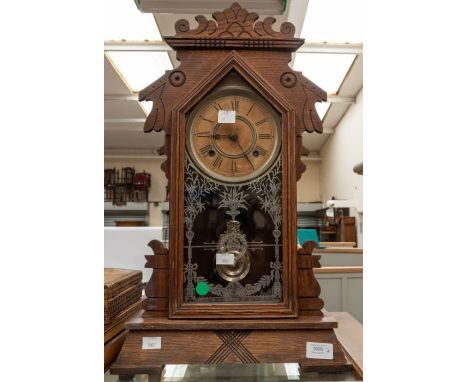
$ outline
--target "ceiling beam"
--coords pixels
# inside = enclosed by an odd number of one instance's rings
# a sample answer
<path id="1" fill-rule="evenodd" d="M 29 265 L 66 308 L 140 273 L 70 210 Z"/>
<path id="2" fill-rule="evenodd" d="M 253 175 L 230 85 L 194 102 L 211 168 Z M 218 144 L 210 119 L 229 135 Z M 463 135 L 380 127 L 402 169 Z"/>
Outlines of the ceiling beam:
<path id="1" fill-rule="evenodd" d="M 163 52 L 168 52 L 173 50 L 164 41 L 158 40 L 136 40 L 132 41 L 120 40 L 108 40 L 104 42 L 104 51 L 140 51 Z"/>
<path id="2" fill-rule="evenodd" d="M 230 7 L 233 1 L 231 0 L 200 0 L 196 1 L 190 0 L 140 0 L 136 3 L 140 11 L 146 13 L 155 13 L 178 14 L 209 14 L 213 13 L 213 9 L 217 9 L 221 10 Z M 243 2 L 250 12 L 255 12 L 262 15 L 282 15 L 283 1 L 279 0 L 249 0 Z"/>
<path id="3" fill-rule="evenodd" d="M 131 95 L 111 94 L 105 94 L 104 96 L 104 100 L 109 101 L 138 101 L 138 95 Z"/>
<path id="4" fill-rule="evenodd" d="M 148 40 L 132 41 L 120 40 L 122 41 L 114 40 L 107 40 L 104 44 L 104 51 L 138 51 L 161 52 L 169 52 L 173 50 L 163 41 L 159 40 Z M 340 43 L 318 42 L 306 42 L 299 48 L 298 53 L 315 53 L 338 54 L 362 54 L 363 50 L 363 43 Z"/>
<path id="5" fill-rule="evenodd" d="M 299 48 L 298 53 L 318 53 L 341 54 L 363 54 L 363 43 L 342 43 L 320 42 L 306 42 Z"/>
<path id="6" fill-rule="evenodd" d="M 146 118 L 105 118 L 104 121 L 105 124 L 125 124 L 129 125 L 136 124 L 143 124 L 146 120 Z"/>
<path id="7" fill-rule="evenodd" d="M 328 94 L 327 97 L 327 102 L 330 103 L 349 103 L 353 104 L 356 102 L 355 97 L 351 97 L 341 96 L 334 94 Z"/>
<path id="8" fill-rule="evenodd" d="M 107 159 L 150 159 L 161 160 L 165 160 L 168 158 L 165 156 L 154 155 L 140 154 L 104 154 L 104 158 Z"/>

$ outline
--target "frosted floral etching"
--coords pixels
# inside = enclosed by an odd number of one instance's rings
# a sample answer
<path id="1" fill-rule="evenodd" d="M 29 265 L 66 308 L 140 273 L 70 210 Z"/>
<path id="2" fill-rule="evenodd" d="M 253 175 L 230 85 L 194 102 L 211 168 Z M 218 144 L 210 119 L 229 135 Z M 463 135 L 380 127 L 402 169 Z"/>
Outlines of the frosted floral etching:
<path id="1" fill-rule="evenodd" d="M 240 185 L 232 185 L 220 184 L 202 175 L 190 161 L 186 158 L 185 169 L 185 181 L 184 212 L 185 234 L 187 241 L 184 268 L 184 301 L 189 302 L 225 302 L 230 300 L 255 301 L 281 301 L 282 295 L 281 279 L 282 275 L 282 265 L 280 253 L 281 219 L 281 165 L 279 159 L 272 169 L 263 176 L 249 183 Z M 223 209 L 233 222 L 242 211 L 248 208 L 247 198 L 253 195 L 257 198 L 263 211 L 270 216 L 274 226 L 273 232 L 275 257 L 269 264 L 270 272 L 261 276 L 255 283 L 248 283 L 244 285 L 237 281 L 230 282 L 225 285 L 211 283 L 207 278 L 197 273 L 199 266 L 193 259 L 192 253 L 193 249 L 192 244 L 194 237 L 193 224 L 198 215 L 204 211 L 206 207 L 205 198 L 213 193 L 219 194 L 220 201 L 217 208 Z M 200 281 L 208 284 L 210 293 L 206 296 L 200 296 L 196 294 L 195 287 Z M 264 244 L 260 242 L 247 242 L 247 248 L 262 249 Z M 206 249 L 216 251 L 216 243 L 206 243 Z"/>

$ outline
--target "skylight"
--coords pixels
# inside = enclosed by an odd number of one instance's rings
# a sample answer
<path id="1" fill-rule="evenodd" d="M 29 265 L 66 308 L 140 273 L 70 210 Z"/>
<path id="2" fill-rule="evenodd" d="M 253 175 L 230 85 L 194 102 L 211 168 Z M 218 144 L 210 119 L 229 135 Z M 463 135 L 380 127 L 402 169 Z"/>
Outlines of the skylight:
<path id="1" fill-rule="evenodd" d="M 363 41 L 362 26 L 362 0 L 309 0 L 308 6 L 300 38 L 304 38 L 308 41 L 320 42 L 324 41 L 331 42 L 339 42 L 360 43 Z"/>
<path id="2" fill-rule="evenodd" d="M 295 56 L 294 66 L 294 70 L 303 72 L 305 76 L 328 93 L 335 94 L 340 86 L 355 58 L 355 54 L 321 54 L 299 53 Z"/>
<path id="3" fill-rule="evenodd" d="M 163 75 L 166 70 L 172 70 L 172 65 L 166 52 L 125 52 L 115 51 L 113 52 L 108 52 L 108 56 L 110 57 L 114 64 L 131 88 L 133 92 L 137 92 L 141 90 Z"/>
<path id="4" fill-rule="evenodd" d="M 104 0 L 104 9 L 108 10 L 104 18 L 104 40 L 160 40 L 161 37 L 154 18 L 152 14 L 148 13 L 141 13 L 137 8 L 133 0 Z"/>
<path id="5" fill-rule="evenodd" d="M 317 113 L 322 121 L 323 119 L 327 111 L 330 106 L 330 104 L 325 102 L 317 102 L 315 105 Z"/>
<path id="6" fill-rule="evenodd" d="M 152 109 L 153 103 L 152 101 L 144 101 L 139 103 L 142 108 L 147 116 L 148 116 Z"/>

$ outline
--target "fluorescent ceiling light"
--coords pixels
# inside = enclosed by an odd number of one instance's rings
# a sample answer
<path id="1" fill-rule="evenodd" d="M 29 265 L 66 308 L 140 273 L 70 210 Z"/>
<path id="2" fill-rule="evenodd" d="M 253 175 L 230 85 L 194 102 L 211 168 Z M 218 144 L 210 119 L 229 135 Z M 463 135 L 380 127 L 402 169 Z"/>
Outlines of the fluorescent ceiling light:
<path id="1" fill-rule="evenodd" d="M 179 14 L 211 14 L 215 11 L 221 11 L 225 8 L 229 8 L 234 1 L 232 0 L 168 0 L 139 0 L 140 8 L 145 12 Z M 251 0 L 244 6 L 251 12 L 256 12 L 263 15 L 278 15 L 282 14 L 283 1 L 279 0 Z M 240 1 L 241 5 L 242 6 L 244 2 Z"/>
<path id="2" fill-rule="evenodd" d="M 286 375 L 288 380 L 300 380 L 300 376 L 299 365 L 296 363 L 285 363 L 284 366 L 284 370 L 286 371 Z"/>
<path id="3" fill-rule="evenodd" d="M 131 88 L 133 92 L 137 92 L 149 85 L 164 74 L 165 70 L 172 70 L 172 65 L 168 56 L 167 52 L 109 52 L 107 53 L 120 73 Z"/>
<path id="4" fill-rule="evenodd" d="M 147 14 L 140 12 L 132 0 L 104 0 L 104 7 L 107 11 L 104 18 L 104 40 L 155 40 L 161 40 L 161 36 L 158 29 L 154 18 L 152 14 Z"/>
<path id="5" fill-rule="evenodd" d="M 355 58 L 355 55 L 349 54 L 321 54 L 297 53 L 294 62 L 294 70 L 303 72 L 303 74 L 317 85 L 328 93 L 336 93 Z"/>
<path id="6" fill-rule="evenodd" d="M 185 376 L 188 366 L 189 365 L 166 365 L 164 369 L 164 379 L 181 378 Z"/>
<path id="7" fill-rule="evenodd" d="M 318 41 L 361 43 L 363 40 L 362 27 L 362 0 L 309 0 L 308 6 L 301 33 L 301 37 L 309 41 L 320 42 Z"/>

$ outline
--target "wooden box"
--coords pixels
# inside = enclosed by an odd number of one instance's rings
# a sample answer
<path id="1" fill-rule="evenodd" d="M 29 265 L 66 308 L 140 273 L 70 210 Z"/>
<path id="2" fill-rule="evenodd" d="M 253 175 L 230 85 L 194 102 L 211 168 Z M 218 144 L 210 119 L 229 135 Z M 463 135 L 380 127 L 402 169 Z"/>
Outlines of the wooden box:
<path id="1" fill-rule="evenodd" d="M 113 268 L 104 268 L 104 301 L 108 300 L 114 297 L 123 291 L 131 287 L 142 283 L 142 272 L 133 270 Z"/>
<path id="2" fill-rule="evenodd" d="M 104 299 L 104 320 L 105 324 L 109 323 L 121 312 L 141 299 L 142 291 L 142 272 L 138 271 L 122 269 L 105 268 Z"/>

